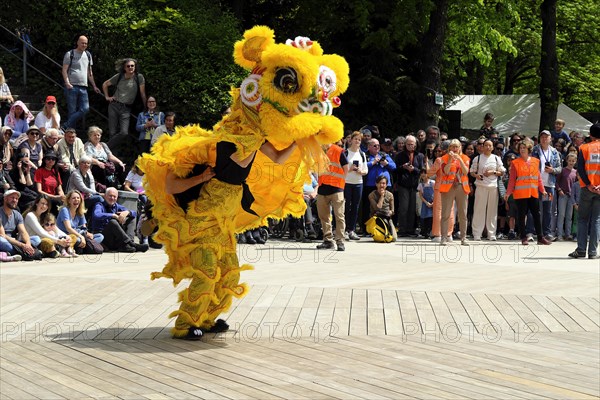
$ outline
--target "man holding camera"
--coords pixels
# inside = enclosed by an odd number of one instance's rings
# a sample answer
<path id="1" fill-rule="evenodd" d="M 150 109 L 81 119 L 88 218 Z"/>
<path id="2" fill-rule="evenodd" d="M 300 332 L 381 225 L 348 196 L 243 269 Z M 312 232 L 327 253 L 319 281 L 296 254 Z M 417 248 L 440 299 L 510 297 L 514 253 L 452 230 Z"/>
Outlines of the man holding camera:
<path id="1" fill-rule="evenodd" d="M 548 195 L 540 196 L 540 206 L 542 222 L 542 229 L 544 237 L 549 241 L 553 241 L 557 238 L 552 234 L 556 228 L 557 212 L 557 206 L 555 196 L 556 177 L 561 174 L 562 169 L 561 158 L 557 150 L 551 146 L 552 136 L 548 130 L 543 130 L 539 135 L 539 144 L 534 147 L 531 155 L 540 160 L 540 170 L 543 184 Z"/>
<path id="2" fill-rule="evenodd" d="M 392 186 L 391 174 L 396 170 L 396 165 L 392 158 L 380 151 L 380 145 L 378 139 L 371 139 L 369 142 L 367 156 L 367 162 L 368 172 L 366 176 L 364 189 L 362 196 L 361 232 L 366 232 L 365 227 L 365 223 L 370 217 L 370 205 L 368 197 L 370 193 L 376 189 L 376 180 L 378 176 L 383 175 L 387 178 L 387 190 L 392 192 L 391 188 Z"/>

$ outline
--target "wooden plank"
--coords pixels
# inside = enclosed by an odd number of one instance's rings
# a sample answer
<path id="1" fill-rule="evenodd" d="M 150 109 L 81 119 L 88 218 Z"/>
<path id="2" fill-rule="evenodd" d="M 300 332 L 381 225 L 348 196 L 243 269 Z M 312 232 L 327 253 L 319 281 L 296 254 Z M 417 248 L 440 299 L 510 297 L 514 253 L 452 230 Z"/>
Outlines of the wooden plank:
<path id="1" fill-rule="evenodd" d="M 365 289 L 354 289 L 352 292 L 352 307 L 350 311 L 350 318 L 349 335 L 367 335 L 367 295 Z"/>
<path id="2" fill-rule="evenodd" d="M 307 295 L 302 306 L 304 308 L 318 308 L 320 304 L 323 292 L 323 288 L 309 288 Z"/>
<path id="3" fill-rule="evenodd" d="M 25 379 L 22 375 L 18 374 L 19 368 L 18 364 L 10 363 L 3 359 L 3 364 L 0 368 L 0 398 L 27 399 L 31 398 L 42 399 L 62 399 L 66 398 L 55 392 L 48 389 L 45 384 L 40 381 L 44 381 L 38 376 L 35 376 L 39 379 L 36 381 Z M 38 385 L 38 383 L 42 383 L 42 385 Z M 81 392 L 79 395 L 82 396 Z"/>
<path id="4" fill-rule="evenodd" d="M 149 353 L 141 351 L 132 345 L 138 343 L 149 343 L 149 341 L 104 341 L 100 342 L 79 342 L 77 349 L 93 357 L 97 357 L 112 364 L 131 371 L 143 377 L 172 386 L 172 392 L 179 391 L 186 393 L 179 398 L 194 396 L 202 398 L 216 395 L 220 397 L 241 398 L 242 394 L 231 387 L 235 385 L 220 385 L 213 380 L 212 376 L 185 365 L 180 365 L 182 359 L 177 363 L 170 363 L 173 365 L 165 365 L 161 355 L 156 355 L 156 351 Z M 188 368 L 183 372 L 179 369 Z M 187 346 L 193 345 L 187 342 Z M 193 350 L 188 347 L 188 351 Z"/>
<path id="5" fill-rule="evenodd" d="M 565 298 L 566 302 L 567 301 L 576 308 L 589 319 L 597 326 L 600 327 L 600 314 L 594 308 L 583 301 L 579 298 Z"/>
<path id="6" fill-rule="evenodd" d="M 430 303 L 425 292 L 415 291 L 416 292 L 411 292 L 416 309 L 418 314 L 420 325 L 421 331 L 426 335 L 432 335 L 436 336 L 439 335 L 440 328 Z"/>
<path id="7" fill-rule="evenodd" d="M 407 335 L 416 335 L 422 333 L 421 325 L 418 313 L 411 292 L 405 291 L 396 291 L 397 298 L 399 303 L 401 315 L 403 326 L 403 333 Z"/>
<path id="8" fill-rule="evenodd" d="M 523 320 L 527 325 L 527 326 L 535 331 L 542 332 L 549 332 L 550 330 L 516 295 L 503 295 L 504 299 Z"/>
<path id="9" fill-rule="evenodd" d="M 594 331 L 598 329 L 597 325 L 588 317 L 566 300 L 564 298 L 552 296 L 548 298 L 552 301 L 568 315 L 579 325 L 586 331 Z"/>
<path id="10" fill-rule="evenodd" d="M 513 332 L 522 332 L 528 329 L 525 322 L 519 315 L 510 305 L 503 296 L 495 294 L 486 294 L 491 303 L 495 306 L 498 311 L 503 317 Z"/>
<path id="11" fill-rule="evenodd" d="M 519 295 L 517 297 L 551 332 L 563 332 L 567 329 L 552 315 L 549 312 L 530 296 L 526 295 Z"/>
<path id="12" fill-rule="evenodd" d="M 598 397 L 588 395 L 552 385 L 534 381 L 508 374 L 495 371 L 485 370 L 479 370 L 478 373 L 496 379 L 507 381 L 511 386 L 524 387 L 530 390 L 535 390 L 536 395 L 540 394 L 546 396 L 560 398 L 568 398 L 587 399 L 592 400 Z"/>
<path id="13" fill-rule="evenodd" d="M 536 301 L 564 327 L 566 331 L 572 332 L 573 331 L 580 331 L 584 329 L 551 300 L 547 296 L 533 295 L 532 298 Z"/>
<path id="14" fill-rule="evenodd" d="M 441 296 L 448 308 L 459 330 L 459 332 L 463 333 L 476 332 L 475 327 L 468 314 L 464 308 L 462 304 L 456 295 L 456 293 L 447 293 L 441 293 Z"/>
<path id="15" fill-rule="evenodd" d="M 63 396 L 69 398 L 94 397 L 104 397 L 112 395 L 108 392 L 100 389 L 93 385 L 97 383 L 92 380 L 88 380 L 81 372 L 66 366 L 57 367 L 56 363 L 52 360 L 30 349 L 20 346 L 18 342 L 11 342 L 15 345 L 10 353 L 3 347 L 2 357 L 9 360 L 14 364 L 20 365 L 32 371 L 41 376 L 44 382 L 43 386 L 46 388 L 52 388 Z M 39 379 L 33 382 L 39 382 Z"/>
<path id="16" fill-rule="evenodd" d="M 297 328 L 299 328 L 297 324 L 298 318 L 302 309 L 299 307 L 286 307 L 276 328 L 274 331 L 274 337 L 282 337 L 288 340 L 296 340 L 300 333 Z"/>
<path id="17" fill-rule="evenodd" d="M 484 325 L 476 327 L 476 332 L 482 333 L 484 329 L 490 328 L 503 335 L 512 335 L 513 329 L 506 320 L 505 317 L 485 293 L 472 293 L 471 296 L 474 301 L 474 305 L 480 309 L 485 317 L 489 322 L 490 325 Z"/>
<path id="18" fill-rule="evenodd" d="M 391 290 L 382 290 L 382 298 L 384 310 L 385 326 L 385 333 L 388 335 L 402 335 L 403 333 L 402 315 L 401 314 L 397 296 L 395 291 Z"/>
<path id="19" fill-rule="evenodd" d="M 382 294 L 380 290 L 369 289 L 367 292 L 367 335 L 386 335 L 385 324 L 385 319 Z"/>
<path id="20" fill-rule="evenodd" d="M 441 334 L 446 337 L 455 338 L 462 332 L 461 328 L 455 321 L 449 308 L 440 292 L 427 292 L 426 294 L 439 326 Z"/>
<path id="21" fill-rule="evenodd" d="M 598 299 L 587 297 L 579 297 L 579 299 L 585 303 L 593 309 L 598 313 L 600 313 L 600 303 L 598 300 Z"/>

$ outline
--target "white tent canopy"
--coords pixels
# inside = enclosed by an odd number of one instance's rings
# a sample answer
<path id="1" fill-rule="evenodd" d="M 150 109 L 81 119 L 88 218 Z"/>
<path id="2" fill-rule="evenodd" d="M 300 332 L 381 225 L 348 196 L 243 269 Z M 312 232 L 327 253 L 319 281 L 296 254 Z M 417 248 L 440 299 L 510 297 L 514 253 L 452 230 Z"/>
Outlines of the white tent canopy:
<path id="1" fill-rule="evenodd" d="M 483 124 L 483 116 L 490 111 L 495 117 L 494 126 L 499 133 L 507 135 L 513 132 L 519 132 L 528 136 L 536 135 L 539 131 L 539 123 L 541 111 L 540 102 L 538 95 L 529 94 L 525 95 L 463 95 L 455 99 L 452 106 L 445 108 L 449 110 L 461 110 L 461 129 L 479 130 Z M 558 108 L 557 117 L 566 121 L 565 129 L 568 132 L 575 130 L 587 134 L 592 123 L 567 106 L 561 103 Z"/>

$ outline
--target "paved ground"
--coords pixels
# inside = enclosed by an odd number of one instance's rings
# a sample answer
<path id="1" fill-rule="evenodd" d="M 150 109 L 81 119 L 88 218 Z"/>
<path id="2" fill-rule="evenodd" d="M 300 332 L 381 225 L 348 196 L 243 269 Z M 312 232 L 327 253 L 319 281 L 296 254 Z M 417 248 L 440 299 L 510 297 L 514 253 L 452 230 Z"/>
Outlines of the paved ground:
<path id="1" fill-rule="evenodd" d="M 167 258 L 159 249 L 135 255 L 116 254 L 28 263 L 5 263 L 0 266 L 0 312 L 2 340 L 0 350 L 0 397 L 5 398 L 401 398 L 600 398 L 600 262 L 596 260 L 571 260 L 565 256 L 576 247 L 573 243 L 523 247 L 514 242 L 480 242 L 468 247 L 453 245 L 443 248 L 425 241 L 408 239 L 394 244 L 378 244 L 366 239 L 347 243 L 346 252 L 318 252 L 312 244 L 270 241 L 264 246 L 239 245 L 240 260 L 254 264 L 256 270 L 245 272 L 242 278 L 253 287 L 248 297 L 236 302 L 226 317 L 232 328 L 229 333 L 207 337 L 201 343 L 172 340 L 167 333 L 173 322 L 166 317 L 175 308 L 177 290 L 167 280 L 149 281 L 149 273 L 161 269 Z"/>

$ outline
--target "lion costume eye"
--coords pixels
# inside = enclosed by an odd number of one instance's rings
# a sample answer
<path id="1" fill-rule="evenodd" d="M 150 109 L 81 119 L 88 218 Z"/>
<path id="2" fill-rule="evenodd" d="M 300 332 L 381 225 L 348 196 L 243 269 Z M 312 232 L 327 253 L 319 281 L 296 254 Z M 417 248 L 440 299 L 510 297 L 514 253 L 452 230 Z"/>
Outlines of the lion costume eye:
<path id="1" fill-rule="evenodd" d="M 276 71 L 273 83 L 275 87 L 281 90 L 285 93 L 291 94 L 297 92 L 299 87 L 297 72 L 293 68 L 288 67 L 284 68 L 281 68 Z"/>
<path id="2" fill-rule="evenodd" d="M 318 82 L 319 88 L 329 95 L 330 95 L 336 90 L 337 84 L 337 79 L 336 75 L 334 71 L 328 67 L 321 65 L 319 73 Z"/>

